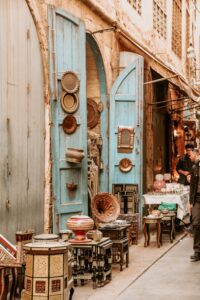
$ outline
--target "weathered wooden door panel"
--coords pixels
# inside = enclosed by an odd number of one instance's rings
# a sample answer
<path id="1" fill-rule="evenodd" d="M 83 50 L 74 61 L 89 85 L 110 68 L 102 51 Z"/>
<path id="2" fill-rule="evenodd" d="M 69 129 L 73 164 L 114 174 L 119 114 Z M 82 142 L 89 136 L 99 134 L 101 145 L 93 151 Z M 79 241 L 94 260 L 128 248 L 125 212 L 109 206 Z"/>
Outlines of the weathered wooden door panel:
<path id="1" fill-rule="evenodd" d="M 52 135 L 53 172 L 53 193 L 55 201 L 54 212 L 54 231 L 58 231 L 66 228 L 66 221 L 69 216 L 76 213 L 83 213 L 87 214 L 88 210 L 87 185 L 87 127 L 86 104 L 86 86 L 85 44 L 85 27 L 82 21 L 63 11 L 50 9 L 49 12 L 49 23 L 51 28 L 50 37 L 51 59 L 51 85 L 52 97 L 51 101 L 53 126 Z M 78 77 L 80 84 L 79 90 L 76 93 L 79 100 L 79 108 L 71 114 L 76 118 L 77 126 L 76 130 L 71 134 L 65 134 L 62 126 L 64 118 L 69 114 L 61 107 L 61 99 L 64 91 L 61 82 L 61 78 L 66 71 L 73 71 Z M 75 148 L 84 150 L 85 157 L 80 164 L 70 163 L 66 161 L 66 152 L 67 148 Z M 69 191 L 66 185 L 72 182 L 78 186 L 74 191 Z M 52 39 L 52 32 L 55 32 L 55 34 Z"/>
<path id="2" fill-rule="evenodd" d="M 112 184 L 138 184 L 140 194 L 142 187 L 142 141 L 143 119 L 143 58 L 139 57 L 128 66 L 119 76 L 112 87 L 110 99 L 110 143 L 109 154 L 110 152 L 109 161 L 109 189 L 112 193 Z M 118 150 L 120 135 L 119 128 L 123 128 L 134 131 L 133 138 L 133 149 Z M 120 171 L 120 161 L 125 158 L 129 159 L 132 163 L 132 169 L 127 172 Z"/>
<path id="3" fill-rule="evenodd" d="M 24 230 L 32 227 L 36 233 L 43 232 L 44 212 L 43 202 L 44 196 L 44 118 L 43 73 L 40 49 L 36 29 L 31 15 L 25 1 L 19 0 L 14 1 L 10 0 L 2 0 L 0 3 L 0 113 L 0 208 L 0 232 L 15 243 L 15 234 L 16 230 Z"/>

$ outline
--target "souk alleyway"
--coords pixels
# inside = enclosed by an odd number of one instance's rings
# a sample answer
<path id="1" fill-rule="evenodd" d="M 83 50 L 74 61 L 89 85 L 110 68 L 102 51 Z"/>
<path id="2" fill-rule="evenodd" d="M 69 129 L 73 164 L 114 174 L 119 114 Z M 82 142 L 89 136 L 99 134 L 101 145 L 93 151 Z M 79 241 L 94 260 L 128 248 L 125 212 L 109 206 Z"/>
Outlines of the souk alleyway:
<path id="1" fill-rule="evenodd" d="M 98 300 L 107 299 L 111 300 L 115 299 L 122 300 L 179 300 L 200 300 L 200 262 L 190 262 L 189 256 L 193 253 L 192 246 L 193 241 L 191 237 L 183 234 L 176 237 L 176 239 L 172 245 L 168 241 L 164 241 L 162 248 L 157 248 L 153 240 L 148 248 L 144 248 L 143 240 L 142 236 L 138 245 L 130 247 L 130 262 L 129 267 L 120 272 L 118 266 L 115 266 L 113 270 L 113 278 L 111 282 L 102 288 L 92 289 L 92 284 L 88 282 L 85 286 L 75 288 L 74 300 Z"/>

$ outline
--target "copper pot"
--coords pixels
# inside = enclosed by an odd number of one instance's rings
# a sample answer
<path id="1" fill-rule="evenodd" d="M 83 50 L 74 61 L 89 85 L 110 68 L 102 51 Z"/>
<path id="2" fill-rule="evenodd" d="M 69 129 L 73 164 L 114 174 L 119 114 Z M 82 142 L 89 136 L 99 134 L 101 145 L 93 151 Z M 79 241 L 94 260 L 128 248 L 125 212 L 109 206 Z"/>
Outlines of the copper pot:
<path id="1" fill-rule="evenodd" d="M 66 155 L 66 159 L 68 162 L 75 163 L 81 163 L 81 162 L 85 155 L 84 156 L 84 151 L 83 149 L 67 148 Z"/>

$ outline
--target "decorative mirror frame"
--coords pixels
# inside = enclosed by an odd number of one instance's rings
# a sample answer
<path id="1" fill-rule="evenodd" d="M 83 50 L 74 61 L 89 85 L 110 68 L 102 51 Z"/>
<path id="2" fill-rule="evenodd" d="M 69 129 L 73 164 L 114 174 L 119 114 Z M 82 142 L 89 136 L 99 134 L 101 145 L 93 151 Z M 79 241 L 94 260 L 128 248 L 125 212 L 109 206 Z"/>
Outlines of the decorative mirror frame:
<path id="1" fill-rule="evenodd" d="M 134 128 L 130 127 L 118 127 L 118 152 L 121 153 L 131 153 L 133 151 L 134 143 Z M 124 139 L 129 140 L 129 143 L 124 143 L 123 141 Z M 128 134 L 128 138 L 127 136 Z"/>

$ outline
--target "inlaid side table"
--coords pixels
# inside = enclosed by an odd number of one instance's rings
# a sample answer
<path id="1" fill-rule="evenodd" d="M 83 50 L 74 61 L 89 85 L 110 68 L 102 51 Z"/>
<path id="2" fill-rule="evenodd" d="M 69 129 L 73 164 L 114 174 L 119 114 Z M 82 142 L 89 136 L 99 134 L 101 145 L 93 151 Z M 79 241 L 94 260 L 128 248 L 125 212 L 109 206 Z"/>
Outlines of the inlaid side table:
<path id="1" fill-rule="evenodd" d="M 145 247 L 149 246 L 150 240 L 150 226 L 151 224 L 155 224 L 156 225 L 157 233 L 157 237 L 156 237 L 158 249 L 161 245 L 161 238 L 160 240 L 161 234 L 161 228 L 162 216 L 156 217 L 158 216 L 152 216 L 148 215 L 150 216 L 143 217 L 143 223 L 144 221 L 143 229 L 145 240 L 144 247 Z"/>
<path id="2" fill-rule="evenodd" d="M 115 263 L 120 265 L 120 271 L 124 270 L 123 269 L 123 265 L 127 265 L 125 266 L 128 267 L 129 261 L 129 243 L 128 238 L 123 238 L 125 239 L 117 240 L 112 240 L 113 244 L 112 249 L 112 255 L 113 259 L 112 263 L 115 264 Z"/>

